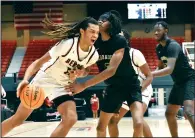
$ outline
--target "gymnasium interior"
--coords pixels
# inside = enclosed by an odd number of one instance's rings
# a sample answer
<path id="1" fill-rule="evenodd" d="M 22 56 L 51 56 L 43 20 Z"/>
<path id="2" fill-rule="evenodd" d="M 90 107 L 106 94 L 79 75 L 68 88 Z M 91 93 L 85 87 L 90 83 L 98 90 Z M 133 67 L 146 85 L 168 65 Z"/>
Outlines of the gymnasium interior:
<path id="1" fill-rule="evenodd" d="M 94 17 L 96 20 L 103 13 L 110 10 L 116 10 L 121 14 L 123 22 L 123 28 L 131 34 L 131 38 L 130 42 L 132 47 L 141 51 L 145 57 L 151 71 L 153 71 L 157 68 L 158 60 L 155 49 L 158 44 L 154 38 L 153 28 L 155 23 L 159 21 L 166 21 L 169 25 L 169 29 L 168 36 L 178 42 L 184 51 L 188 51 L 187 55 L 191 66 L 194 68 L 194 55 L 195 33 L 195 1 L 108 1 L 51 1 L 47 2 L 31 1 L 1 1 L 1 83 L 6 92 L 6 97 L 1 97 L 1 122 L 8 118 L 15 113 L 20 103 L 20 99 L 16 97 L 16 89 L 23 78 L 26 70 L 32 62 L 44 55 L 50 48 L 58 42 L 54 40 L 42 33 L 43 29 L 39 22 L 40 22 L 46 12 L 55 12 L 52 18 L 56 19 L 56 23 L 65 23 L 70 24 L 75 23 L 88 16 Z M 155 78 L 152 83 L 153 91 L 152 99 L 144 116 L 151 126 L 152 131 L 155 137 L 161 137 L 163 132 L 165 136 L 170 137 L 170 135 L 165 117 L 165 111 L 168 99 L 173 83 L 173 82 L 170 76 L 163 77 Z M 49 137 L 50 133 L 57 125 L 57 123 L 61 120 L 56 108 L 48 106 L 49 100 L 45 100 L 44 104 L 40 108 L 35 110 L 24 123 L 25 124 L 15 129 L 6 136 L 11 137 L 28 137 L 32 136 L 39 137 Z M 67 136 L 72 137 L 91 137 L 96 136 L 96 128 L 98 120 L 93 120 L 90 101 L 93 94 L 96 94 L 99 99 L 100 107 L 101 108 L 102 93 L 106 86 L 103 82 L 87 89 L 83 92 L 74 96 L 76 102 L 78 118 L 78 121 Z M 162 11 L 157 17 L 154 16 L 156 11 L 153 9 L 150 11 L 145 11 L 144 16 L 140 16 L 138 17 L 131 14 L 134 13 L 132 6 L 139 4 L 141 6 L 145 4 L 145 8 L 149 4 L 158 5 Z M 120 136 L 124 137 L 128 137 L 132 136 L 132 123 L 131 114 L 129 111 L 119 125 L 121 131 Z M 183 114 L 178 115 L 179 131 L 180 136 L 188 136 L 190 137 L 194 135 L 188 122 L 185 118 Z M 88 76 L 84 78 L 79 78 L 77 82 L 82 82 L 90 78 L 99 73 L 98 66 L 95 64 L 90 67 L 90 72 Z M 40 2 L 43 8 L 40 6 L 36 11 L 36 5 L 39 5 Z M 151 12 L 151 16 L 147 16 L 147 12 Z M 49 2 L 51 7 L 47 6 Z M 41 16 L 36 17 L 39 13 Z M 54 6 L 56 3 L 57 7 Z M 33 16 L 28 16 L 33 14 Z"/>

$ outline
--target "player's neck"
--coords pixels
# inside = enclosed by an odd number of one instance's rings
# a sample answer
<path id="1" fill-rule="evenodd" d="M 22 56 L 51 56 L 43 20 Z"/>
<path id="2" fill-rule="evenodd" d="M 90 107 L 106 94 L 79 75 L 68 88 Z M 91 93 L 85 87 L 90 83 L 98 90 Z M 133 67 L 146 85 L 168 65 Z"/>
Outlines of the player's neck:
<path id="1" fill-rule="evenodd" d="M 167 40 L 169 39 L 168 36 L 164 36 L 166 37 L 164 39 L 160 41 L 160 43 L 163 47 L 166 46 Z"/>
<path id="2" fill-rule="evenodd" d="M 89 47 L 91 47 L 83 41 L 85 40 L 80 39 L 79 42 L 79 47 L 80 47 L 82 51 L 87 52 L 89 51 Z"/>
<path id="3" fill-rule="evenodd" d="M 104 32 L 102 32 L 101 35 L 101 39 L 104 41 L 106 41 L 110 39 L 110 35 Z"/>

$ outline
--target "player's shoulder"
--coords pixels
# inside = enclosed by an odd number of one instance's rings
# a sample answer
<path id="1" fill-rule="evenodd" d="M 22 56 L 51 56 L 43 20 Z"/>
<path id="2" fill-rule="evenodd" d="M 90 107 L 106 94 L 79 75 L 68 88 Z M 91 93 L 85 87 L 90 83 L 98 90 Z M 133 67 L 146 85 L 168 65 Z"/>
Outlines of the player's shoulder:
<path id="1" fill-rule="evenodd" d="M 135 52 L 141 52 L 141 51 L 135 48 L 131 48 L 129 49 Z"/>
<path id="2" fill-rule="evenodd" d="M 125 37 L 118 34 L 116 35 L 112 38 L 112 44 L 118 49 L 119 49 L 123 48 L 128 47 L 127 41 L 126 41 Z"/>
<path id="3" fill-rule="evenodd" d="M 180 48 L 180 44 L 176 41 L 174 39 L 170 39 L 170 41 L 169 45 L 175 46 L 179 46 Z"/>
<path id="4" fill-rule="evenodd" d="M 134 48 L 130 48 L 130 49 L 134 54 L 135 55 L 143 55 L 143 53 L 139 50 Z"/>
<path id="5" fill-rule="evenodd" d="M 56 43 L 56 46 L 60 46 L 67 47 L 72 45 L 76 39 L 77 38 L 69 38 L 65 39 L 62 39 L 60 42 Z"/>
<path id="6" fill-rule="evenodd" d="M 169 50 L 178 50 L 178 51 L 182 50 L 182 49 L 179 43 L 176 41 L 172 39 L 170 39 L 170 41 L 167 47 Z"/>

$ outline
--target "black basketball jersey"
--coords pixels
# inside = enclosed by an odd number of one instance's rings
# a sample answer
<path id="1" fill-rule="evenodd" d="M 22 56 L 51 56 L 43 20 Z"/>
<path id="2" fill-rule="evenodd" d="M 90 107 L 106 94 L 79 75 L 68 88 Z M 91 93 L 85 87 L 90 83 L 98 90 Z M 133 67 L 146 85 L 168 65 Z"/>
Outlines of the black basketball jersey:
<path id="1" fill-rule="evenodd" d="M 163 62 L 166 67 L 167 63 L 167 59 L 170 58 L 176 58 L 176 59 L 175 67 L 171 75 L 172 78 L 174 82 L 178 83 L 186 81 L 187 79 L 195 74 L 195 72 L 190 66 L 188 62 L 187 58 L 183 52 L 181 47 L 176 41 L 172 39 L 168 39 L 166 44 L 167 45 L 163 47 L 161 44 L 158 44 L 157 48 L 156 46 L 156 52 L 159 59 L 159 60 L 163 61 Z"/>
<path id="2" fill-rule="evenodd" d="M 129 48 L 125 38 L 124 37 L 120 35 L 118 35 L 114 36 L 106 41 L 102 41 L 101 36 L 98 39 L 95 44 L 95 46 L 98 52 L 100 58 L 99 59 L 97 63 L 97 65 L 100 71 L 101 72 L 106 69 L 109 64 L 111 58 L 114 53 L 118 50 L 122 48 L 125 48 L 125 50 L 123 58 L 121 62 L 118 67 L 117 71 L 116 71 L 115 75 L 105 81 L 106 84 L 109 85 L 127 85 L 129 86 L 130 84 L 135 85 L 135 84 L 139 85 L 139 82 L 138 77 L 133 68 L 131 62 L 129 52 L 130 49 Z"/>

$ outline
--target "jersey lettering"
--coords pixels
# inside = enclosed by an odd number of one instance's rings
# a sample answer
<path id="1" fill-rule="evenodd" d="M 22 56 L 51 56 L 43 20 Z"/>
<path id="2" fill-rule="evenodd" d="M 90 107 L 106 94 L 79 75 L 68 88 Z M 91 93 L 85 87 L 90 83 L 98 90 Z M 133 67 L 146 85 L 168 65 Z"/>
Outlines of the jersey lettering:
<path id="1" fill-rule="evenodd" d="M 83 68 L 84 67 L 76 62 L 78 61 L 71 60 L 69 57 L 65 62 L 71 66 L 71 67 L 79 69 Z"/>

